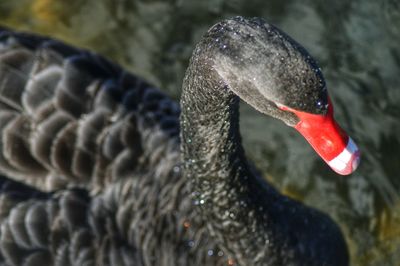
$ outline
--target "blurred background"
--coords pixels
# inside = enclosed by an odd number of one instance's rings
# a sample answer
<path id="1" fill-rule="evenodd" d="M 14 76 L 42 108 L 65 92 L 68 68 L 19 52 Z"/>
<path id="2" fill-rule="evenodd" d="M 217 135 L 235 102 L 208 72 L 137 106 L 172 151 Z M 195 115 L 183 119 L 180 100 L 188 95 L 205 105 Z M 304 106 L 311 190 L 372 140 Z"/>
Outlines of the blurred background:
<path id="1" fill-rule="evenodd" d="M 260 115 L 244 104 L 241 108 L 241 123 L 246 152 L 263 172 L 266 178 L 284 193 L 330 214 L 343 230 L 350 247 L 352 265 L 400 265 L 400 66 L 400 0 L 339 0 L 335 1 L 309 0 L 299 1 L 283 0 L 145 0 L 0 0 L 0 24 L 21 30 L 31 31 L 56 37 L 74 45 L 91 49 L 108 57 L 160 87 L 175 99 L 179 99 L 182 78 L 194 45 L 208 28 L 221 19 L 238 15 L 262 17 L 281 28 L 306 47 L 319 62 L 327 81 L 329 92 L 334 103 L 337 120 L 359 146 L 362 152 L 362 161 L 358 170 L 349 177 L 341 177 L 332 172 L 296 132 L 279 121 Z"/>

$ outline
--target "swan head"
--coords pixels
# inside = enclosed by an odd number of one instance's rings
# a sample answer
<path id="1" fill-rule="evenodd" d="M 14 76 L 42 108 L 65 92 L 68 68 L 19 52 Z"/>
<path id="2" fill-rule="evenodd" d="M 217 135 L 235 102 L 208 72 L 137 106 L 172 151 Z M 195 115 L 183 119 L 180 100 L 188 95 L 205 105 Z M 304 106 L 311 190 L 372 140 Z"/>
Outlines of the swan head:
<path id="1" fill-rule="evenodd" d="M 345 175 L 352 173 L 358 166 L 360 159 L 360 153 L 356 145 L 348 135 L 339 127 L 333 116 L 333 107 L 328 95 L 326 84 L 321 71 L 316 62 L 302 46 L 276 27 L 259 18 L 247 19 L 239 17 L 218 23 L 207 32 L 201 45 L 196 50 L 205 50 L 208 63 L 231 91 L 259 111 L 276 118 L 297 129 L 306 139 L 320 156 L 335 171 L 340 174 Z"/>

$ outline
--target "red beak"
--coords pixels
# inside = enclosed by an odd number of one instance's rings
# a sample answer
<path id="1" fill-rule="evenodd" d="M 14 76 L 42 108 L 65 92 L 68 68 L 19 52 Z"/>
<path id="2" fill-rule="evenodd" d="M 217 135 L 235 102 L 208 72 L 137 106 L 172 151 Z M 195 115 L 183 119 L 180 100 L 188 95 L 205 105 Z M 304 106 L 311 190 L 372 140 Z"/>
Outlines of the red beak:
<path id="1" fill-rule="evenodd" d="M 358 148 L 351 138 L 341 129 L 334 119 L 333 114 L 333 107 L 329 99 L 328 111 L 326 115 L 319 115 L 298 111 L 286 106 L 279 106 L 280 109 L 292 112 L 297 115 L 300 120 L 294 127 L 300 132 L 325 162 L 337 173 L 343 175 L 348 175 L 355 171 L 359 164 L 360 160 L 360 153 Z"/>

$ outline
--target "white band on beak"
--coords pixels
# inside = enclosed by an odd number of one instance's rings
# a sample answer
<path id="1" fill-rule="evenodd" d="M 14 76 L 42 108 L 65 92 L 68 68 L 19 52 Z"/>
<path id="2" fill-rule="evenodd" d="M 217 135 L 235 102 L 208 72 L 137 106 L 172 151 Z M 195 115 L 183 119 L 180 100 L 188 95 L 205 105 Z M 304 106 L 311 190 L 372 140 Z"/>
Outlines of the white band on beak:
<path id="1" fill-rule="evenodd" d="M 337 172 L 343 174 L 349 174 L 355 170 L 358 166 L 360 161 L 359 150 L 353 140 L 349 137 L 348 143 L 344 150 L 338 155 L 335 158 L 328 162 L 328 165 Z"/>

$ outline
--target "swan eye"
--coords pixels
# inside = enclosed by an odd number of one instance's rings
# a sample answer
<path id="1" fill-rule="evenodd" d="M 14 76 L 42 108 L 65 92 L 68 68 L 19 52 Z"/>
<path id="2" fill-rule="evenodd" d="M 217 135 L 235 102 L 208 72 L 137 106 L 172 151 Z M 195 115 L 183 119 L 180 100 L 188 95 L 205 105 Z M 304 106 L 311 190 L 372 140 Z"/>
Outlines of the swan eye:
<path id="1" fill-rule="evenodd" d="M 324 101 L 320 100 L 318 100 L 315 104 L 316 109 L 319 110 L 328 110 L 329 104 L 330 103 L 324 103 Z"/>

